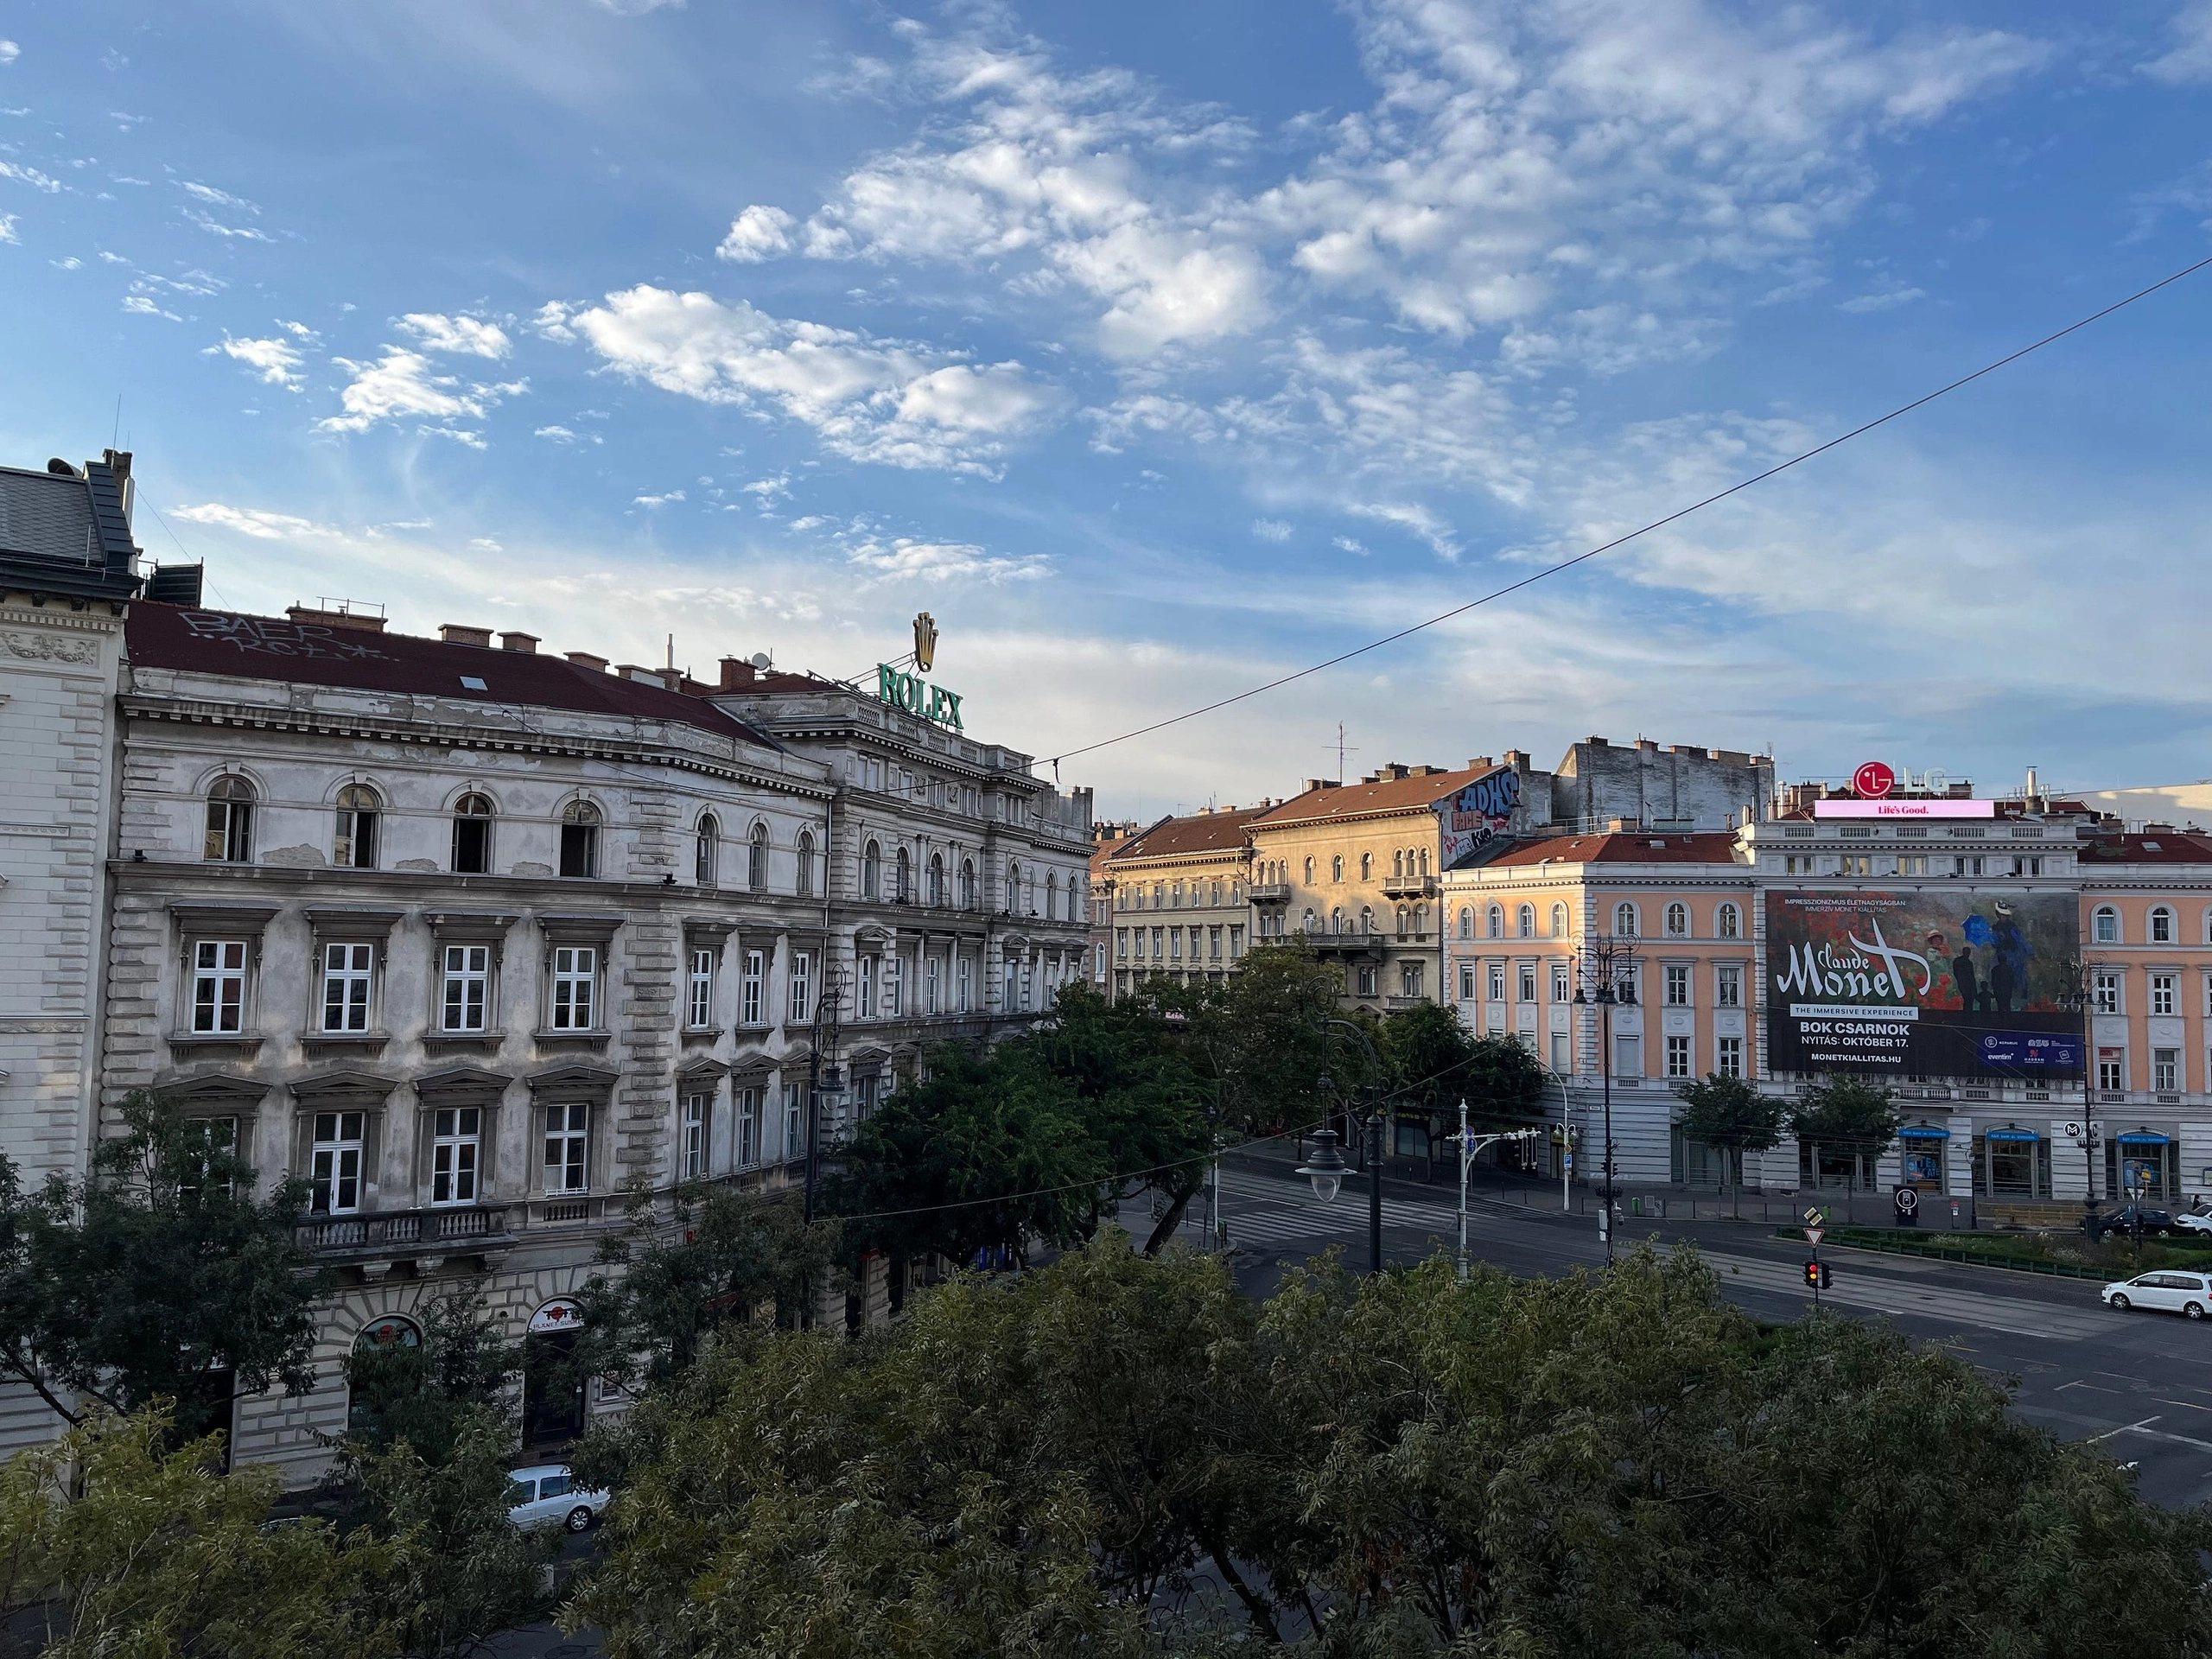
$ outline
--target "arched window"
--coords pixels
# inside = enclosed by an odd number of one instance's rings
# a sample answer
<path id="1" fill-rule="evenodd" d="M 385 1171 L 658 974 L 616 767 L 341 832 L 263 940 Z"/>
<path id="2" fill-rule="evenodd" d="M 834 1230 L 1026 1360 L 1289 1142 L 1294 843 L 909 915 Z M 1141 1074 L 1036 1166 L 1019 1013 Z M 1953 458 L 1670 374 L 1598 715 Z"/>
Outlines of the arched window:
<path id="1" fill-rule="evenodd" d="M 1313 932 L 1315 916 L 1314 912 L 1310 907 L 1303 911 L 1301 927 L 1301 931 L 1309 936 Z"/>
<path id="2" fill-rule="evenodd" d="M 1340 906 L 1332 910 L 1330 922 L 1330 931 L 1332 934 L 1341 935 L 1344 931 L 1344 912 Z"/>
<path id="3" fill-rule="evenodd" d="M 1473 937 L 1473 912 L 1471 906 L 1462 906 L 1459 913 L 1459 936 L 1462 940 L 1471 940 Z"/>
<path id="4" fill-rule="evenodd" d="M 1516 913 L 1516 935 L 1522 939 L 1535 938 L 1535 912 L 1533 904 L 1523 903 L 1518 906 Z"/>
<path id="5" fill-rule="evenodd" d="M 975 866 L 972 860 L 963 859 L 959 872 L 959 904 L 962 908 L 970 910 L 976 909 L 978 901 Z"/>
<path id="6" fill-rule="evenodd" d="M 1056 914 L 1058 893 L 1057 873 L 1048 872 L 1046 885 L 1046 901 L 1043 913 L 1046 918 L 1052 918 Z"/>
<path id="7" fill-rule="evenodd" d="M 1360 880 L 1364 881 L 1371 880 L 1373 855 L 1370 853 L 1363 853 L 1360 856 Z"/>
<path id="8" fill-rule="evenodd" d="M 219 778 L 208 788 L 203 857 L 209 861 L 249 862 L 251 856 L 251 821 L 255 791 L 245 779 L 233 775 Z"/>
<path id="9" fill-rule="evenodd" d="M 1341 855 L 1332 855 L 1331 861 L 1331 878 L 1332 881 L 1341 882 L 1344 877 L 1344 859 Z"/>
<path id="10" fill-rule="evenodd" d="M 702 887 L 713 887 L 716 882 L 720 833 L 718 821 L 711 812 L 702 815 L 697 823 L 695 840 L 694 885 Z"/>
<path id="11" fill-rule="evenodd" d="M 1408 934 L 1408 912 L 1406 906 L 1401 905 L 1396 907 L 1395 914 L 1397 938 L 1403 939 Z"/>
<path id="12" fill-rule="evenodd" d="M 898 902 L 903 904 L 911 903 L 912 899 L 912 871 L 911 855 L 903 846 L 897 850 L 894 863 L 894 895 Z"/>
<path id="13" fill-rule="evenodd" d="M 1564 901 L 1553 903 L 1550 912 L 1550 936 L 1554 938 L 1568 938 L 1571 929 L 1569 906 Z"/>
<path id="14" fill-rule="evenodd" d="M 1429 874 L 1429 849 L 1426 848 L 1418 849 L 1419 867 L 1418 874 L 1425 877 Z"/>
<path id="15" fill-rule="evenodd" d="M 456 874 L 486 874 L 490 873 L 492 823 L 494 814 L 492 801 L 483 794 L 472 792 L 462 796 L 454 804 L 452 838 L 452 868 Z"/>
<path id="16" fill-rule="evenodd" d="M 1020 881 L 1020 874 L 1018 864 L 1009 862 L 1007 872 L 1004 910 L 1008 914 L 1015 913 L 1019 908 Z"/>
<path id="17" fill-rule="evenodd" d="M 2093 914 L 2093 940 L 2098 944 L 2118 944 L 2120 939 L 2120 917 L 2116 908 L 2110 906 L 2103 906 L 2097 908 Z"/>
<path id="18" fill-rule="evenodd" d="M 941 855 L 931 854 L 928 868 L 928 902 L 932 907 L 944 908 L 946 905 L 946 881 L 944 863 Z"/>
<path id="19" fill-rule="evenodd" d="M 1487 918 L 1487 937 L 1492 939 L 1503 938 L 1504 935 L 1504 913 L 1502 906 L 1494 904 L 1488 907 Z"/>
<path id="20" fill-rule="evenodd" d="M 1393 878 L 1402 878 L 1406 873 L 1404 867 L 1404 854 L 1401 851 L 1393 851 Z"/>
<path id="21" fill-rule="evenodd" d="M 1417 904 L 1414 908 L 1413 918 L 1414 931 L 1417 938 L 1425 938 L 1427 931 L 1427 911 L 1425 904 Z"/>
<path id="22" fill-rule="evenodd" d="M 2164 906 L 2152 907 L 2149 914 L 2149 941 L 2152 944 L 2171 944 L 2175 942 L 2174 912 Z"/>
<path id="23" fill-rule="evenodd" d="M 1372 934 L 1375 931 L 1373 912 L 1371 907 L 1363 906 L 1361 912 L 1361 925 L 1360 931 L 1363 935 Z"/>
<path id="24" fill-rule="evenodd" d="M 378 1426 L 378 1402 L 421 1387 L 421 1332 L 413 1322 L 398 1315 L 382 1316 L 361 1330 L 353 1346 L 354 1363 L 367 1386 L 349 1393 L 347 1419 L 349 1429 L 358 1433 L 372 1433 Z"/>
<path id="25" fill-rule="evenodd" d="M 1634 903 L 1624 901 L 1617 906 L 1614 921 L 1614 931 L 1618 937 L 1636 937 L 1639 932 L 1637 911 Z"/>
<path id="26" fill-rule="evenodd" d="M 564 810 L 561 824 L 559 874 L 565 878 L 594 879 L 599 873 L 601 815 L 596 807 L 588 801 L 575 801 Z"/>
<path id="27" fill-rule="evenodd" d="M 1315 867 L 1315 861 L 1311 855 L 1304 860 L 1304 882 L 1310 887 L 1314 882 Z"/>
<path id="28" fill-rule="evenodd" d="M 340 868 L 376 868 L 380 801 L 374 789 L 357 782 L 340 787 L 336 798 L 334 864 Z"/>
<path id="29" fill-rule="evenodd" d="M 1665 912 L 1665 930 L 1668 936 L 1676 938 L 1687 937 L 1689 932 L 1688 906 L 1679 902 L 1674 902 L 1668 905 Z"/>
<path id="30" fill-rule="evenodd" d="M 798 836 L 796 850 L 795 893 L 802 898 L 812 895 L 815 855 L 815 843 L 810 830 L 802 830 Z"/>
<path id="31" fill-rule="evenodd" d="M 756 823 L 748 832 L 747 878 L 748 889 L 757 892 L 766 890 L 768 876 L 769 832 L 766 824 Z"/>
<path id="32" fill-rule="evenodd" d="M 880 849 L 878 842 L 872 838 L 865 843 L 862 853 L 861 874 L 861 895 L 863 899 L 872 901 L 880 898 Z"/>
<path id="33" fill-rule="evenodd" d="M 1741 930 L 1740 912 L 1737 906 L 1732 903 L 1724 903 L 1717 908 L 1715 931 L 1718 938 L 1730 939 L 1739 938 Z"/>

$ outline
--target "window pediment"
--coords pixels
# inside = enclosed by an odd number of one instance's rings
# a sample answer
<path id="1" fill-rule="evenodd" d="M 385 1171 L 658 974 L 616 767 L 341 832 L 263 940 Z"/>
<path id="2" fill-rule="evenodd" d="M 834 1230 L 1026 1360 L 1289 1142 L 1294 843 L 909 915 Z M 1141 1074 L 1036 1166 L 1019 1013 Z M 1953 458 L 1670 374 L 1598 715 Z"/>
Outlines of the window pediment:
<path id="1" fill-rule="evenodd" d="M 258 937 L 278 912 L 278 906 L 180 899 L 171 901 L 168 906 L 181 931 L 198 936 L 224 935 Z"/>
<path id="2" fill-rule="evenodd" d="M 622 915 L 556 913 L 542 915 L 537 918 L 540 930 L 550 943 L 606 946 L 626 919 Z"/>

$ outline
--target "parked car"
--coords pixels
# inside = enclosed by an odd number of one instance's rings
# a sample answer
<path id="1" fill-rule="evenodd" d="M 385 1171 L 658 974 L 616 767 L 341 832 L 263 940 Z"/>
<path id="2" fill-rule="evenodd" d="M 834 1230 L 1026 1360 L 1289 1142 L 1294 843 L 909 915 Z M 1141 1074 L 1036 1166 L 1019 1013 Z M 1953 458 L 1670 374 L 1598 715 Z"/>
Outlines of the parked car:
<path id="1" fill-rule="evenodd" d="M 2113 1211 L 2093 1214 L 2086 1224 L 2092 1243 L 2113 1232 L 2133 1235 L 2137 1230 L 2138 1223 L 2144 1236 L 2169 1236 L 2180 1229 L 2175 1216 L 2165 1211 L 2130 1204 Z"/>
<path id="2" fill-rule="evenodd" d="M 2175 1215 L 2172 1223 L 2177 1230 L 2194 1235 L 2212 1236 L 2212 1214 L 2193 1211 Z"/>
<path id="3" fill-rule="evenodd" d="M 568 1465 L 539 1465 L 511 1471 L 508 1492 L 510 1520 L 524 1530 L 559 1524 L 570 1533 L 581 1533 L 588 1529 L 610 1501 L 605 1491 L 575 1490 Z"/>
<path id="4" fill-rule="evenodd" d="M 2212 1280 L 2202 1273 L 2162 1271 L 2141 1274 L 2131 1280 L 2107 1284 L 2101 1293 L 2104 1302 L 2120 1312 L 2137 1306 L 2162 1311 L 2177 1311 L 2192 1319 L 2202 1320 L 2212 1309 Z"/>

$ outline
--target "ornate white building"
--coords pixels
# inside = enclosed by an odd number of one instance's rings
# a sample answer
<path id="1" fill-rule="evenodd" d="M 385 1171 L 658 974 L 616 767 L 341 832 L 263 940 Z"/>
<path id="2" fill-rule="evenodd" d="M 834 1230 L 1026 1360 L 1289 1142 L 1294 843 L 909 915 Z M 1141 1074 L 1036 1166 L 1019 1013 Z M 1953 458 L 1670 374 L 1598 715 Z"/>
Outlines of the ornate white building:
<path id="1" fill-rule="evenodd" d="M 416 1306 L 461 1278 L 481 1283 L 510 1329 L 560 1341 L 602 1230 L 619 1223 L 628 1195 L 699 1178 L 776 1185 L 800 1179 L 817 1078 L 825 1143 L 940 1039 L 988 1039 L 1033 1019 L 1081 957 L 1090 800 L 1032 778 L 1029 759 L 834 683 L 726 663 L 719 683 L 537 652 L 532 637 L 448 626 L 436 641 L 385 632 L 380 619 L 296 608 L 282 620 L 140 603 L 129 617 L 100 1091 L 108 1108 L 142 1087 L 181 1101 L 273 1182 L 289 1173 L 313 1184 L 306 1242 L 340 1270 L 311 1395 L 236 1402 L 237 1455 L 315 1473 L 346 1411 L 339 1362 L 371 1328 L 405 1339 Z M 527 1395 L 525 1437 L 556 1440 L 605 1402 Z"/>

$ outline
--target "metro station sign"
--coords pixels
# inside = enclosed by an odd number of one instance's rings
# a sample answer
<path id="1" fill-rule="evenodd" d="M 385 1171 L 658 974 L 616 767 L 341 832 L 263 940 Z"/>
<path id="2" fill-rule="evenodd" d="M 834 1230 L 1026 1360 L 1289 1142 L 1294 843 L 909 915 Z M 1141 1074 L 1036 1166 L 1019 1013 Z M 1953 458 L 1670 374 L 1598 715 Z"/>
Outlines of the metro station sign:
<path id="1" fill-rule="evenodd" d="M 927 683 L 921 677 L 879 664 L 879 698 L 885 703 L 957 731 L 965 731 L 960 714 L 961 696 Z"/>

